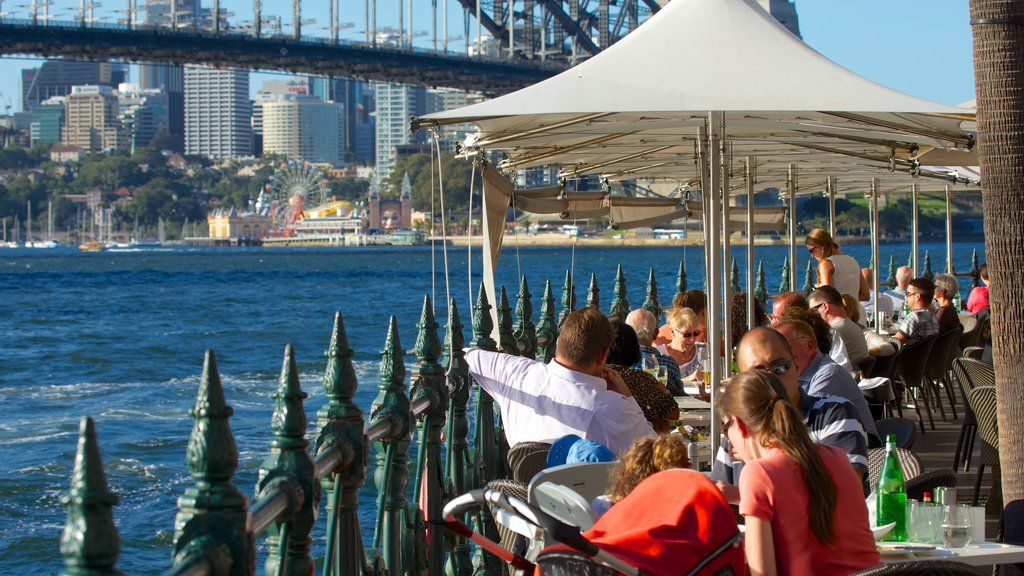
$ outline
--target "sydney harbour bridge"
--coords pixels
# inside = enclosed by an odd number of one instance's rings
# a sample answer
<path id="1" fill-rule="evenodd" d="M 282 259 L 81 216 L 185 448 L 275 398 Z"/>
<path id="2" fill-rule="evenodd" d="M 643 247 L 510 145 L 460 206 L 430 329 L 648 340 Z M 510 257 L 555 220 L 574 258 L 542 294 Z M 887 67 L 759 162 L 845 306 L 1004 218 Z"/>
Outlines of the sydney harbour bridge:
<path id="1" fill-rule="evenodd" d="M 397 19 L 394 4 L 381 11 L 376 0 L 364 0 L 362 7 L 339 0 L 321 0 L 316 7 L 304 6 L 301 0 L 292 0 L 291 15 L 268 14 L 259 0 L 253 0 L 251 14 L 239 17 L 214 0 L 150 0 L 146 6 L 130 0 L 120 7 L 105 6 L 105 17 L 95 0 L 21 0 L 29 3 L 15 5 L 13 0 L 0 0 L 0 56 L 23 55 L 90 60 L 117 60 L 146 63 L 195 64 L 290 72 L 475 91 L 493 96 L 513 91 L 551 76 L 596 54 L 630 32 L 660 7 L 654 0 L 457 0 L 461 20 L 450 27 L 446 0 L 430 0 L 430 32 L 414 30 L 412 0 L 397 0 Z M 391 21 L 378 23 L 378 13 L 389 12 Z M 349 33 L 355 20 L 363 30 Z M 415 7 L 422 17 L 423 6 Z"/>

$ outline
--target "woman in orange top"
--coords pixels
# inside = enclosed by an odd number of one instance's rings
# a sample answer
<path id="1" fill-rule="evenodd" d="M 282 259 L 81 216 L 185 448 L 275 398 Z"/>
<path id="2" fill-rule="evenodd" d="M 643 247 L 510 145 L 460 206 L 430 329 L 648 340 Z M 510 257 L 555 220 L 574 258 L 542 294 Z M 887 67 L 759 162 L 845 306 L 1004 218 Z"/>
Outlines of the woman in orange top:
<path id="1" fill-rule="evenodd" d="M 734 377 L 719 400 L 718 410 L 733 450 L 745 464 L 739 479 L 740 502 L 738 511 L 746 518 L 745 542 L 747 562 L 752 575 L 798 574 L 845 575 L 880 564 L 859 480 L 845 454 L 838 448 L 814 445 L 800 415 L 777 378 L 768 371 L 750 370 Z"/>

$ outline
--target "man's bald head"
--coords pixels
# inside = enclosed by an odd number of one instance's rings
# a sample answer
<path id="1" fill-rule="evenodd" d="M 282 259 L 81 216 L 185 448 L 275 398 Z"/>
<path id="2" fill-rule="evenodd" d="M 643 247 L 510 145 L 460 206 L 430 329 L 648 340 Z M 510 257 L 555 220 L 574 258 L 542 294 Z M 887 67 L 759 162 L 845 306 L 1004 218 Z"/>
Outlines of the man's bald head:
<path id="1" fill-rule="evenodd" d="M 795 403 L 799 397 L 798 372 L 794 364 L 791 350 L 788 343 L 784 337 L 776 331 L 767 327 L 756 327 L 745 334 L 737 346 L 736 358 L 739 371 L 743 372 L 752 369 L 770 370 L 774 367 L 779 368 L 786 362 L 790 368 L 781 374 L 775 374 L 785 386 L 790 395 L 790 399 Z"/>
<path id="2" fill-rule="evenodd" d="M 634 329 L 638 340 L 641 344 L 650 345 L 657 334 L 657 319 L 653 313 L 643 307 L 632 311 L 626 316 L 625 323 Z"/>
<path id="3" fill-rule="evenodd" d="M 911 268 L 908 266 L 901 266 L 897 269 L 896 276 L 897 287 L 905 290 L 913 278 L 913 274 Z"/>

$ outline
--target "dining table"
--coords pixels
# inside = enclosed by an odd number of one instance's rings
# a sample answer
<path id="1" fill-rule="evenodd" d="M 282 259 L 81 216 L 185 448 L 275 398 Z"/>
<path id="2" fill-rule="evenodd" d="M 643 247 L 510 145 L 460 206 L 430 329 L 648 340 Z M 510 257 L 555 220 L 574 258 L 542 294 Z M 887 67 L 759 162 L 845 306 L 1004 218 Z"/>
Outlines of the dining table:
<path id="1" fill-rule="evenodd" d="M 889 564 L 912 561 L 929 560 L 941 560 L 954 561 L 975 567 L 1007 564 L 1024 563 L 1024 546 L 1013 545 L 987 541 L 975 544 L 971 544 L 962 548 L 954 548 L 936 547 L 930 550 L 900 552 L 892 551 L 882 553 L 882 563 Z"/>

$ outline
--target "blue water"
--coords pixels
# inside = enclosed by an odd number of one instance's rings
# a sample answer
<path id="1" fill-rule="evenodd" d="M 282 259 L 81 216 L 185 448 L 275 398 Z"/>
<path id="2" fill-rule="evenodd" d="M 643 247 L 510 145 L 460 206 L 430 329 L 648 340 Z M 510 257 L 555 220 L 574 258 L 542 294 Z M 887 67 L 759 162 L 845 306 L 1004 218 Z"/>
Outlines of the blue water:
<path id="1" fill-rule="evenodd" d="M 228 401 L 236 410 L 231 422 L 241 457 L 234 483 L 250 495 L 259 465 L 268 452 L 274 392 L 285 343 L 294 343 L 310 416 L 324 403 L 321 381 L 334 310 L 343 311 L 360 385 L 355 401 L 366 410 L 377 392 L 377 366 L 390 315 L 396 315 L 403 347 L 411 350 L 424 294 L 444 303 L 446 291 L 441 254 L 427 247 L 320 249 L 175 249 L 128 253 L 81 253 L 70 250 L 4 250 L 0 255 L 0 535 L 0 573 L 56 573 L 63 567 L 58 545 L 66 515 L 58 499 L 68 489 L 80 416 L 95 417 L 108 483 L 122 498 L 113 515 L 123 543 L 118 567 L 128 573 L 157 573 L 168 565 L 177 497 L 192 483 L 184 458 L 192 421 L 188 415 L 198 384 L 205 349 L 215 349 Z M 591 272 L 597 272 L 602 308 L 608 309 L 616 265 L 622 264 L 633 306 L 642 302 L 649 267 L 655 269 L 662 301 L 671 301 L 679 261 L 685 258 L 691 288 L 703 285 L 703 254 L 699 248 L 522 248 L 518 254 L 510 240 L 496 278 L 515 295 L 518 272 L 528 275 L 536 317 L 545 279 L 551 279 L 558 299 L 566 269 L 575 266 L 578 299 L 582 304 Z M 449 248 L 450 294 L 457 299 L 468 339 L 470 322 L 466 248 Z M 769 292 L 778 287 L 785 247 L 758 247 L 755 256 L 764 262 Z M 968 271 L 972 248 L 984 259 L 982 244 L 957 244 L 953 260 L 958 270 Z M 363 532 L 372 531 L 373 487 L 366 486 L 361 511 Z M 881 250 L 884 277 L 890 254 L 905 263 L 909 245 L 884 245 Z M 944 245 L 921 245 L 931 252 L 934 271 L 945 269 Z M 847 245 L 844 250 L 866 265 L 868 245 Z M 479 280 L 480 260 L 478 252 L 472 256 L 474 294 Z M 801 248 L 797 265 L 800 286 L 808 255 Z M 744 263 L 746 250 L 738 247 L 733 254 Z M 410 372 L 416 361 L 411 353 L 405 358 Z M 438 321 L 445 324 L 446 310 L 439 306 Z"/>

